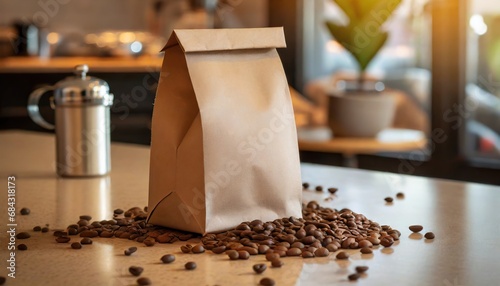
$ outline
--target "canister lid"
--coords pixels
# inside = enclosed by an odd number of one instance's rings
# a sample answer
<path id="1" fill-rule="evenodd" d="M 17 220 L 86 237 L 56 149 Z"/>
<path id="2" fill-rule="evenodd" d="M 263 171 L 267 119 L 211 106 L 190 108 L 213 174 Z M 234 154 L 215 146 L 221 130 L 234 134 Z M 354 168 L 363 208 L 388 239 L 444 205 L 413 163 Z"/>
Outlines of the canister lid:
<path id="1" fill-rule="evenodd" d="M 87 76 L 89 68 L 86 64 L 76 66 L 74 71 L 75 75 L 66 78 L 56 83 L 55 87 L 54 98 L 56 106 L 59 105 L 98 105 L 111 106 L 113 102 L 113 95 L 109 93 L 109 85 L 103 80 L 98 78 Z"/>

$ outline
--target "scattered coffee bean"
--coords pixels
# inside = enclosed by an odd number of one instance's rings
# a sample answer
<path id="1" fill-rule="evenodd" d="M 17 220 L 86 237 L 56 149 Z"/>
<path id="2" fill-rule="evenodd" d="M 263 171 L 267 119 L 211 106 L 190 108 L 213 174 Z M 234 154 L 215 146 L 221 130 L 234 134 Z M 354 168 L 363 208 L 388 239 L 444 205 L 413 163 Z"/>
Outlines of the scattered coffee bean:
<path id="1" fill-rule="evenodd" d="M 61 237 L 57 237 L 56 240 L 59 243 L 68 243 L 71 239 L 69 237 L 65 236 L 59 236 Z"/>
<path id="2" fill-rule="evenodd" d="M 391 197 L 388 197 L 384 198 L 385 201 L 389 203 L 392 203 L 393 202 L 393 198 Z"/>
<path id="3" fill-rule="evenodd" d="M 264 264 L 260 263 L 262 264 L 257 264 L 253 265 L 253 270 L 258 274 L 260 274 L 264 272 L 267 268 L 266 264 Z"/>
<path id="4" fill-rule="evenodd" d="M 417 233 L 423 230 L 423 226 L 419 225 L 413 225 L 409 226 L 409 228 L 412 232 Z"/>
<path id="5" fill-rule="evenodd" d="M 242 251 L 238 251 L 239 259 L 245 260 L 249 259 L 250 255 L 247 251 L 243 250 Z"/>
<path id="6" fill-rule="evenodd" d="M 129 268 L 129 272 L 134 276 L 140 276 L 142 273 L 144 269 L 142 267 L 136 266 L 130 266 Z"/>
<path id="7" fill-rule="evenodd" d="M 147 246 L 149 247 L 154 246 L 155 242 L 155 240 L 153 239 L 145 239 L 143 243 Z"/>
<path id="8" fill-rule="evenodd" d="M 339 252 L 336 256 L 337 259 L 342 259 L 340 260 L 347 259 L 349 258 L 349 254 L 345 252 L 341 251 L 343 252 Z"/>
<path id="9" fill-rule="evenodd" d="M 83 215 L 79 216 L 79 219 L 87 220 L 88 221 L 92 220 L 92 217 L 89 215 Z"/>
<path id="10" fill-rule="evenodd" d="M 330 194 L 335 194 L 338 190 L 338 188 L 328 188 L 328 192 L 332 193 Z"/>
<path id="11" fill-rule="evenodd" d="M 358 247 L 363 248 L 369 248 L 373 246 L 373 245 L 370 241 L 365 239 L 366 240 L 362 240 L 358 242 Z"/>
<path id="12" fill-rule="evenodd" d="M 357 273 L 353 273 L 353 274 L 348 275 L 348 279 L 351 281 L 354 281 L 359 279 L 360 277 L 361 276 Z"/>
<path id="13" fill-rule="evenodd" d="M 283 266 L 285 264 L 279 259 L 275 259 L 271 261 L 271 266 L 275 268 L 278 268 Z"/>
<path id="14" fill-rule="evenodd" d="M 74 235 L 78 234 L 78 230 L 74 228 L 68 228 L 68 234 L 70 235 Z"/>
<path id="15" fill-rule="evenodd" d="M 190 253 L 192 249 L 192 246 L 189 244 L 185 245 L 184 245 L 180 247 L 181 251 L 184 253 Z"/>
<path id="16" fill-rule="evenodd" d="M 384 236 L 384 237 L 380 239 L 380 244 L 385 247 L 390 247 L 394 243 L 394 239 L 390 236 Z"/>
<path id="17" fill-rule="evenodd" d="M 434 233 L 432 232 L 429 232 L 425 233 L 424 237 L 427 239 L 434 239 L 435 237 Z"/>
<path id="18" fill-rule="evenodd" d="M 267 278 L 262 278 L 259 283 L 259 285 L 266 286 L 274 286 L 276 284 L 274 280 L 270 278 L 265 277 Z"/>
<path id="19" fill-rule="evenodd" d="M 319 192 L 322 191 L 323 191 L 323 187 L 321 185 L 317 185 L 319 186 L 316 186 L 315 190 Z"/>
<path id="20" fill-rule="evenodd" d="M 197 265 L 195 262 L 191 261 L 189 263 L 188 261 L 185 265 L 185 269 L 188 270 L 192 270 L 196 269 Z"/>
<path id="21" fill-rule="evenodd" d="M 310 186 L 310 184 L 306 182 L 305 181 L 302 185 L 303 189 L 308 189 Z"/>
<path id="22" fill-rule="evenodd" d="M 17 247 L 18 250 L 24 251 L 28 249 L 27 245 L 25 244 L 19 244 Z"/>
<path id="23" fill-rule="evenodd" d="M 223 246 L 214 247 L 212 250 L 213 253 L 218 254 L 224 253 L 226 249 L 226 246 L 222 245 Z"/>
<path id="24" fill-rule="evenodd" d="M 197 254 L 204 253 L 205 251 L 205 247 L 204 249 L 203 245 L 199 244 L 197 245 L 196 245 L 190 250 L 194 253 Z"/>
<path id="25" fill-rule="evenodd" d="M 124 213 L 124 210 L 120 209 L 115 209 L 114 211 L 114 215 L 115 214 L 119 215 Z"/>
<path id="26" fill-rule="evenodd" d="M 369 268 L 368 266 L 356 266 L 355 269 L 357 273 L 362 273 L 366 272 Z"/>
<path id="27" fill-rule="evenodd" d="M 41 230 L 42 233 L 45 233 L 49 231 L 49 228 L 47 227 L 43 227 Z"/>
<path id="28" fill-rule="evenodd" d="M 150 279 L 146 277 L 142 277 L 137 279 L 137 284 L 142 286 L 147 285 L 151 285 L 152 283 Z"/>
<path id="29" fill-rule="evenodd" d="M 93 242 L 91 238 L 85 237 L 86 238 L 82 238 L 80 242 L 83 245 L 88 245 L 93 243 Z"/>
<path id="30" fill-rule="evenodd" d="M 230 259 L 231 260 L 235 260 L 239 259 L 239 255 L 238 251 L 234 250 L 228 250 L 230 251 L 226 251 L 226 253 Z"/>
<path id="31" fill-rule="evenodd" d="M 20 210 L 20 214 L 23 215 L 29 215 L 30 213 L 31 212 L 29 208 L 23 208 Z"/>
<path id="32" fill-rule="evenodd" d="M 368 248 L 363 248 L 359 251 L 363 254 L 371 254 L 373 253 L 372 249 Z"/>
<path id="33" fill-rule="evenodd" d="M 21 232 L 17 234 L 16 237 L 18 239 L 27 239 L 31 237 L 31 235 L 29 233 L 25 232 Z"/>
<path id="34" fill-rule="evenodd" d="M 124 254 L 127 256 L 129 256 L 137 251 L 137 247 L 133 246 L 135 247 L 130 247 L 126 250 L 124 250 Z"/>
<path id="35" fill-rule="evenodd" d="M 399 191 L 396 195 L 397 198 L 399 199 L 403 199 L 405 197 L 404 193 L 400 192 Z"/>
<path id="36" fill-rule="evenodd" d="M 74 249 L 80 249 L 82 248 L 82 244 L 81 246 L 80 242 L 74 242 L 71 244 L 71 248 Z"/>
<path id="37" fill-rule="evenodd" d="M 54 236 L 58 237 L 63 236 L 67 236 L 68 234 L 68 232 L 61 230 L 55 230 L 53 233 Z"/>
<path id="38" fill-rule="evenodd" d="M 39 226 L 35 226 L 33 229 L 33 231 L 38 232 L 42 230 L 43 229 Z"/>
<path id="39" fill-rule="evenodd" d="M 161 261 L 166 264 L 169 264 L 175 261 L 175 256 L 171 254 L 166 254 L 161 257 Z"/>
<path id="40" fill-rule="evenodd" d="M 327 257 L 329 254 L 329 250 L 327 248 L 321 247 L 322 248 L 318 248 L 314 253 L 315 256 L 318 257 Z"/>
<path id="41" fill-rule="evenodd" d="M 0 285 L 4 285 L 6 281 L 6 278 L 2 276 L 0 276 Z"/>

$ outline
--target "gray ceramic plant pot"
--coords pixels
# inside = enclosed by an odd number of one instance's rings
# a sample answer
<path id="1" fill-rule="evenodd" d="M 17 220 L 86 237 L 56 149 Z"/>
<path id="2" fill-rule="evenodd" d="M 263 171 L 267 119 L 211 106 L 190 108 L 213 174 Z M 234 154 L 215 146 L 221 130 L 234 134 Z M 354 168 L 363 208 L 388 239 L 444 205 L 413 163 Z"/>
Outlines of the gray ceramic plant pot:
<path id="1" fill-rule="evenodd" d="M 395 97 L 387 91 L 378 91 L 374 89 L 372 90 L 338 90 L 330 94 L 329 99 L 329 110 L 328 123 L 333 132 L 333 137 L 374 137 L 382 130 L 390 127 L 394 118 L 395 108 Z"/>

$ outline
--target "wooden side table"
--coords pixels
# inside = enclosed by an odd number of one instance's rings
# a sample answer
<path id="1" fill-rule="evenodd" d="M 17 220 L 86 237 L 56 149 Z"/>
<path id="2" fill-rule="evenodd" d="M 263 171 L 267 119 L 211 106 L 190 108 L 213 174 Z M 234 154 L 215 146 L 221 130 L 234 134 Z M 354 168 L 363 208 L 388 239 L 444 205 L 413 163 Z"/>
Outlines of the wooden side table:
<path id="1" fill-rule="evenodd" d="M 382 152 L 403 152 L 423 149 L 426 147 L 427 141 L 425 134 L 421 131 L 406 129 L 386 129 L 380 132 L 376 137 L 372 138 L 342 137 L 337 137 L 331 138 L 331 131 L 326 127 L 315 127 L 311 128 L 298 128 L 298 135 L 299 151 L 309 151 L 333 153 L 340 153 L 343 157 L 343 166 L 347 167 L 358 168 L 357 154 L 374 154 Z"/>

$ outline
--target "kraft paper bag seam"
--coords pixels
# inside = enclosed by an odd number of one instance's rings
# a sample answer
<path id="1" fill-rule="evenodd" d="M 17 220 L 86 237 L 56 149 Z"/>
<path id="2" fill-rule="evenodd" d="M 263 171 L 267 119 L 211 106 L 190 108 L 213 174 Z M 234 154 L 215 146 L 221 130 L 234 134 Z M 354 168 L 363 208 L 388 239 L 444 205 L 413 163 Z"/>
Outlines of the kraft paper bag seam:
<path id="1" fill-rule="evenodd" d="M 180 45 L 184 53 L 214 51 L 236 50 L 247 49 L 276 48 L 286 48 L 286 42 L 284 36 L 283 27 L 272 27 L 270 28 L 231 29 L 175 29 L 167 43 L 162 50 L 163 51 L 176 45 Z"/>
<path id="2" fill-rule="evenodd" d="M 193 127 L 195 122 L 198 117 L 201 117 L 199 110 L 197 114 L 197 115 L 193 117 L 193 118 L 190 124 L 189 128 L 186 129 L 186 131 L 182 137 L 181 141 L 179 143 L 176 147 L 176 153 L 185 140 L 186 136 Z"/>

